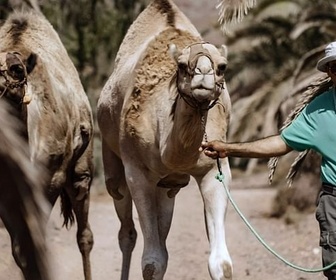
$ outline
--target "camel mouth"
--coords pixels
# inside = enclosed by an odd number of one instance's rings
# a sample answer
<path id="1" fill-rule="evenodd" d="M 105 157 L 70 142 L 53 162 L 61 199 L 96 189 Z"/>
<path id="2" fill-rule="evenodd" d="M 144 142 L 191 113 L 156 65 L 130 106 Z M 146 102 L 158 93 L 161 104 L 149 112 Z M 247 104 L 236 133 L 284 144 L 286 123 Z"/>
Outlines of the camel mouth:
<path id="1" fill-rule="evenodd" d="M 213 100 L 217 98 L 218 98 L 219 93 L 218 95 L 216 94 L 215 93 L 213 88 L 210 89 L 202 87 L 197 88 L 193 89 L 192 94 L 193 97 L 199 102 L 204 102 Z"/>

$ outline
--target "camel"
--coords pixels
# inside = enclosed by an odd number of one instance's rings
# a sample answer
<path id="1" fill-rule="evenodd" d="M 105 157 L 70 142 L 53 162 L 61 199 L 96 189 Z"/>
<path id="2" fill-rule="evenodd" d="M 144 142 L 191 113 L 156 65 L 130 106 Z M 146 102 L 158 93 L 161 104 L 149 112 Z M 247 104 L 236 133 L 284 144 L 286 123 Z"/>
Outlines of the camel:
<path id="1" fill-rule="evenodd" d="M 64 219 L 64 227 L 72 226 L 76 217 L 77 227 L 77 243 L 82 256 L 85 279 L 92 280 L 89 255 L 93 245 L 93 235 L 88 221 L 89 201 L 89 192 L 93 174 L 93 142 L 93 125 L 92 112 L 88 98 L 84 90 L 75 67 L 69 57 L 58 35 L 46 18 L 40 13 L 30 11 L 26 12 L 13 12 L 7 19 L 0 29 L 0 77 L 0 90 L 2 98 L 7 101 L 15 109 L 26 129 L 23 133 L 28 140 L 29 146 L 30 158 L 33 164 L 42 164 L 48 170 L 48 176 L 43 184 L 45 194 L 52 208 L 59 196 L 61 200 L 61 209 Z M 13 249 L 13 255 L 17 261 L 17 252 Z"/>
<path id="2" fill-rule="evenodd" d="M 119 244 L 122 254 L 122 280 L 128 279 L 132 252 L 136 243 L 137 234 L 132 215 L 132 200 L 138 213 L 144 242 L 142 261 L 142 274 L 144 280 L 154 280 L 163 279 L 167 267 L 168 257 L 166 242 L 173 216 L 175 197 L 181 188 L 187 186 L 192 176 L 197 183 L 204 202 L 205 221 L 210 248 L 208 264 L 209 272 L 212 279 L 232 279 L 232 263 L 226 243 L 225 230 L 225 216 L 228 202 L 224 186 L 215 178 L 218 173 L 217 163 L 198 151 L 202 141 L 213 139 L 225 140 L 230 117 L 231 103 L 224 79 L 224 72 L 227 65 L 227 53 L 225 45 L 218 49 L 209 43 L 204 42 L 195 27 L 171 0 L 153 0 L 129 28 L 116 57 L 113 72 L 104 86 L 97 104 L 97 119 L 102 138 L 102 150 L 105 180 L 108 193 L 112 196 L 116 211 L 121 223 L 119 234 Z M 231 178 L 230 167 L 227 159 L 222 159 L 221 164 L 225 184 L 229 185 Z"/>
<path id="3" fill-rule="evenodd" d="M 28 144 L 21 135 L 21 131 L 17 124 L 18 120 L 8 112 L 6 105 L 1 99 L 0 104 L 0 116 L 1 122 L 0 139 L 1 143 L 0 148 L 0 169 L 3 176 L 0 176 L 0 216 L 13 241 L 17 242 L 12 244 L 13 248 L 17 251 L 16 257 L 20 257 L 18 261 L 25 280 L 49 280 L 50 278 L 47 248 L 45 241 L 45 233 L 44 224 L 47 218 L 46 214 L 49 210 L 47 202 L 43 194 L 42 187 L 42 179 L 45 173 L 42 167 L 33 166 L 30 161 L 28 151 Z"/>

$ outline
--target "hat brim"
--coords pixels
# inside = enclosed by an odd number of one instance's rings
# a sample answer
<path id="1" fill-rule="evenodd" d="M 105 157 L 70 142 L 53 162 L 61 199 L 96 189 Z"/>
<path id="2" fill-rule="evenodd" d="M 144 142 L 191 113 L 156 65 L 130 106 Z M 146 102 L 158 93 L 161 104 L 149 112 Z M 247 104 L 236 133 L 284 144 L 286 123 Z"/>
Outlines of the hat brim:
<path id="1" fill-rule="evenodd" d="M 331 61 L 336 60 L 336 55 L 330 55 L 332 56 L 328 56 L 323 58 L 318 61 L 317 65 L 317 69 L 322 72 L 327 72 L 327 63 Z"/>

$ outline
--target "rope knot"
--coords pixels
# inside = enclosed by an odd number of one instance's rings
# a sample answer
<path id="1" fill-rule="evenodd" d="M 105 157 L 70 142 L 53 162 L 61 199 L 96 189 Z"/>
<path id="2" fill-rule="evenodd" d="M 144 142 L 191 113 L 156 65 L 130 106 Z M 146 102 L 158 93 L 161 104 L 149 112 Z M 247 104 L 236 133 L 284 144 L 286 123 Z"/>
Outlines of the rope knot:
<path id="1" fill-rule="evenodd" d="M 224 178 L 223 174 L 218 173 L 215 177 L 218 181 L 223 182 L 224 180 Z"/>

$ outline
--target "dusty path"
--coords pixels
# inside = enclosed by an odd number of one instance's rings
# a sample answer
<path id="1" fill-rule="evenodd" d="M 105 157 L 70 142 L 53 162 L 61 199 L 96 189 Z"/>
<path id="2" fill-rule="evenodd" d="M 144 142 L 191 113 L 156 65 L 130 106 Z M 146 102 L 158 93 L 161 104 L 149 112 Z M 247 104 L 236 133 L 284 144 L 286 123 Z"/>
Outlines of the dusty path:
<path id="1" fill-rule="evenodd" d="M 267 182 L 265 174 L 241 180 L 234 180 L 231 193 L 239 207 L 257 230 L 273 248 L 291 261 L 298 265 L 306 267 L 320 267 L 320 252 L 318 246 L 318 230 L 313 213 L 302 217 L 299 224 L 295 226 L 286 226 L 282 220 L 268 218 L 272 198 L 275 194 L 275 190 L 258 182 Z M 170 234 L 168 240 L 168 247 L 170 258 L 165 280 L 204 280 L 209 279 L 207 268 L 208 247 L 204 225 L 202 203 L 196 184 L 192 183 L 188 187 L 184 188 L 177 197 L 176 209 Z M 270 279 L 275 280 L 321 280 L 325 278 L 320 274 L 309 274 L 296 271 L 288 267 L 268 252 L 264 248 L 251 233 L 230 204 L 227 219 L 227 240 L 234 266 L 234 279 L 239 280 L 251 279 L 256 280 Z M 112 200 L 106 195 L 93 195 L 91 206 L 90 220 L 95 239 L 95 244 L 91 257 L 94 280 L 120 279 L 120 255 L 117 240 L 117 236 L 119 225 L 114 209 Z M 60 227 L 61 223 L 59 209 L 55 207 L 48 226 L 50 248 L 53 257 L 56 280 L 78 280 L 83 279 L 82 272 L 81 259 L 75 240 L 75 227 L 68 231 Z M 20 280 L 20 273 L 16 267 L 10 253 L 10 246 L 7 233 L 4 229 L 0 229 L 0 280 Z M 130 279 L 135 280 L 141 279 L 140 264 L 142 245 L 142 238 L 138 223 L 137 226 L 139 236 L 133 259 Z M 244 187 L 249 183 L 249 188 Z"/>

